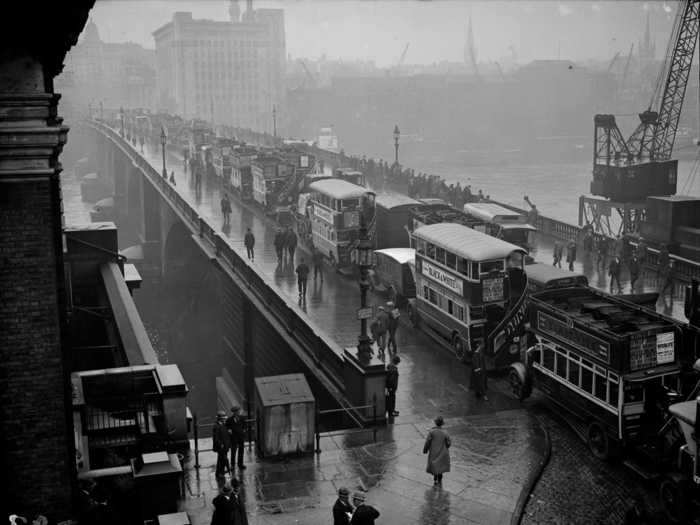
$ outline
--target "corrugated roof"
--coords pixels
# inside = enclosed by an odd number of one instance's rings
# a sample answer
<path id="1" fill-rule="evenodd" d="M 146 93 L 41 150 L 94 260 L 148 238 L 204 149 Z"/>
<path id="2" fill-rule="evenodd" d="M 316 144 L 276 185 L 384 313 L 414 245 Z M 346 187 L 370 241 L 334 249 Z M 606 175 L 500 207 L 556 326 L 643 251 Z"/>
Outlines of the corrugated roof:
<path id="1" fill-rule="evenodd" d="M 311 191 L 314 191 L 322 193 L 336 199 L 347 199 L 358 198 L 370 191 L 365 188 L 340 179 L 330 178 L 311 183 L 309 187 Z"/>
<path id="2" fill-rule="evenodd" d="M 264 407 L 306 402 L 313 402 L 315 399 L 306 380 L 305 375 L 300 373 L 255 378 L 256 387 L 261 402 Z"/>
<path id="3" fill-rule="evenodd" d="M 415 249 L 411 248 L 390 248 L 386 249 L 375 250 L 375 253 L 383 254 L 395 260 L 400 264 L 408 263 L 415 260 Z"/>
<path id="4" fill-rule="evenodd" d="M 405 195 L 396 193 L 384 193 L 376 195 L 376 205 L 387 209 L 391 209 L 403 206 L 422 206 L 422 203 Z"/>
<path id="5" fill-rule="evenodd" d="M 504 216 L 508 220 L 520 220 L 525 221 L 526 217 L 516 211 L 511 210 L 500 205 L 492 203 L 466 203 L 463 208 L 465 212 L 479 219 L 487 221 L 492 221 L 497 217 L 503 218 Z"/>
<path id="6" fill-rule="evenodd" d="M 480 232 L 463 225 L 454 223 L 438 223 L 419 227 L 414 232 L 414 236 L 444 247 L 457 255 L 472 261 L 482 261 L 506 258 L 513 252 L 527 253 L 520 247 Z"/>

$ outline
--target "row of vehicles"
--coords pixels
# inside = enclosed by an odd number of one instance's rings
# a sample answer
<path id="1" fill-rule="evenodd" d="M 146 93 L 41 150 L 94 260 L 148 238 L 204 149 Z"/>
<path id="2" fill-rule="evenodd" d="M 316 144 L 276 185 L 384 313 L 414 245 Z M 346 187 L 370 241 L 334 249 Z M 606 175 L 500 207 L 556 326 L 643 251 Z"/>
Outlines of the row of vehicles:
<path id="1" fill-rule="evenodd" d="M 228 181 L 241 199 L 255 202 L 296 228 L 302 241 L 312 243 L 338 268 L 352 266 L 361 228 L 365 227 L 375 243 L 374 281 L 377 288 L 394 288 L 398 304 L 407 309 L 410 321 L 437 337 L 443 339 L 460 359 L 468 360 L 473 349 L 482 348 L 488 369 L 508 369 L 513 395 L 525 400 L 536 387 L 557 405 L 587 442 L 593 454 L 602 459 L 618 456 L 643 476 L 658 479 L 661 499 L 670 519 L 683 524 L 696 515 L 700 465 L 697 440 L 700 433 L 696 354 L 700 338 L 693 328 L 631 301 L 640 298 L 611 296 L 589 287 L 585 276 L 531 261 L 528 256 L 534 229 L 523 216 L 493 202 L 467 203 L 461 211 L 438 199 L 417 200 L 401 195 L 373 194 L 361 173 L 346 169 L 324 174 L 305 150 L 265 151 L 238 143 L 198 144 L 194 147 L 201 165 L 213 164 L 216 175 Z M 270 166 L 287 162 L 292 168 L 281 173 Z"/>

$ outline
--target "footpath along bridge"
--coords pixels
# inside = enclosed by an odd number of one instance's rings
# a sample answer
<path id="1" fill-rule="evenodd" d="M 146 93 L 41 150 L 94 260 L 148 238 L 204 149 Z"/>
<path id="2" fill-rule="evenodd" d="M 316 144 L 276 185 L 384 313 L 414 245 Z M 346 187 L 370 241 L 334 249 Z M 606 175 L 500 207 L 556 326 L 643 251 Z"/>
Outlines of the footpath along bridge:
<path id="1" fill-rule="evenodd" d="M 168 172 L 174 171 L 175 186 L 161 177 L 161 152 L 147 147 L 143 153 L 104 123 L 91 122 L 72 130 L 71 140 L 82 141 L 90 155 L 96 154 L 96 169 L 112 179 L 119 232 L 138 240 L 142 253 L 137 263 L 144 277 L 175 281 L 199 273 L 208 275 L 212 301 L 221 315 L 214 320 L 219 325 L 215 339 L 223 351 L 197 350 L 199 360 L 219 359 L 235 385 L 240 385 L 239 399 L 249 399 L 251 377 L 305 370 L 322 408 L 369 404 L 374 387 L 383 386 L 384 362 L 360 366 L 343 349 L 356 343 L 358 323 L 354 318 L 359 296 L 356 282 L 328 272 L 323 283 L 310 281 L 307 305 L 303 308 L 297 303 L 294 265 L 278 265 L 272 242 L 276 226 L 259 213 L 235 201 L 230 225 L 224 227 L 219 208 L 221 188 L 218 180 L 205 178 L 199 192 L 182 168 L 182 158 L 170 152 L 166 154 Z M 439 500 L 429 513 L 436 523 L 446 516 L 464 518 L 465 523 L 506 523 L 522 510 L 519 498 L 529 490 L 527 482 L 543 454 L 541 434 L 534 419 L 495 381 L 487 404 L 477 404 L 468 392 L 467 371 L 449 353 L 436 351 L 434 343 L 406 325 L 400 330 L 401 376 L 397 407 L 401 413 L 396 422 L 380 432 L 380 442 L 374 445 L 359 437 L 323 437 L 321 443 L 322 459 L 310 481 L 306 477 L 312 464 L 302 461 L 271 477 L 264 463 L 257 463 L 245 472 L 246 481 L 256 481 L 263 489 L 255 494 L 259 509 L 271 505 L 283 511 L 278 521 L 267 515 L 259 523 L 285 522 L 288 511 L 321 524 L 327 514 L 309 506 L 332 504 L 332 484 L 362 485 L 381 501 L 384 512 L 407 524 L 420 515 L 420 523 L 431 523 L 423 513 L 429 481 L 422 472 L 421 441 L 434 413 L 443 413 L 449 428 L 462 444 L 456 451 L 455 471 L 446 489 L 460 499 L 442 507 Z M 191 493 L 215 493 L 217 484 L 212 472 L 208 479 L 189 479 Z M 255 262 L 247 262 L 241 238 L 249 226 L 257 237 Z M 538 247 L 538 258 L 551 261 L 551 242 L 544 237 Z M 358 425 L 369 422 L 371 411 L 347 409 Z M 188 500 L 185 505 L 207 523 L 207 510 Z M 296 492 L 277 493 L 279 483 Z M 364 444 L 361 452 L 346 448 Z M 596 273 L 588 273 L 595 285 Z"/>
<path id="2" fill-rule="evenodd" d="M 146 286 L 156 276 L 166 283 L 202 273 L 210 276 L 200 281 L 210 288 L 210 299 L 221 312 L 216 338 L 223 351 L 215 352 L 203 344 L 194 349 L 198 360 L 218 360 L 235 383 L 242 385 L 238 399 L 246 398 L 251 377 L 305 371 L 320 407 L 347 407 L 351 426 L 371 423 L 373 410 L 352 410 L 351 406 L 370 404 L 374 393 L 381 391 L 377 410 L 383 419 L 384 361 L 359 364 L 344 348 L 356 344 L 359 324 L 355 317 L 359 294 L 356 282 L 327 271 L 323 281 L 310 282 L 305 309 L 297 303 L 294 265 L 278 265 L 272 242 L 275 224 L 235 203 L 229 226 L 224 227 L 219 208 L 220 190 L 218 181 L 205 179 L 197 192 L 176 156 L 167 154 L 168 172 L 174 171 L 176 186 L 161 178 L 161 152 L 146 148 L 144 153 L 102 123 L 91 122 L 71 130 L 71 139 L 95 159 L 96 168 L 112 178 L 120 236 L 138 238 L 142 253 L 131 248 Z M 282 465 L 260 461 L 247 452 L 248 469 L 242 473 L 251 523 L 327 523 L 336 490 L 343 485 L 368 491 L 368 499 L 380 508 L 386 523 L 440 524 L 451 518 L 462 523 L 510 523 L 517 521 L 547 452 L 545 433 L 532 415 L 500 385 L 492 384 L 488 402 L 479 402 L 469 391 L 467 368 L 455 365 L 454 355 L 437 350 L 426 336 L 406 325 L 400 329 L 398 342 L 402 357 L 397 407 L 401 416 L 380 430 L 375 443 L 371 432 L 321 434 L 320 455 L 293 459 Z M 204 440 L 198 470 L 188 462 L 187 492 L 181 506 L 197 525 L 211 522 L 211 500 L 220 486 L 214 474 L 215 459 Z M 424 469 L 423 442 L 436 414 L 442 414 L 454 440 L 452 472 L 439 493 Z M 255 263 L 247 261 L 241 239 L 249 226 L 257 238 Z M 184 376 L 190 374 L 190 363 L 181 364 Z"/>

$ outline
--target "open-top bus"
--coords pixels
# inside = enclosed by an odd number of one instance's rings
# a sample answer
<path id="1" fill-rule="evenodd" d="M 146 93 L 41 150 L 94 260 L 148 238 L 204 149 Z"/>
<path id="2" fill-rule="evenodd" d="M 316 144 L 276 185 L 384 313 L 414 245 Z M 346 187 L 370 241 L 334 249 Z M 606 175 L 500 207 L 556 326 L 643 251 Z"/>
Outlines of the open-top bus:
<path id="1" fill-rule="evenodd" d="M 344 180 L 329 178 L 313 182 L 309 186 L 310 197 L 307 202 L 308 213 L 311 223 L 311 235 L 313 244 L 335 265 L 339 268 L 349 267 L 352 263 L 352 254 L 359 236 L 363 213 L 371 221 L 374 215 L 374 193 L 361 186 L 356 185 Z M 365 226 L 369 228 L 370 224 L 366 222 Z"/>
<path id="2" fill-rule="evenodd" d="M 522 361 L 512 365 L 509 374 L 513 394 L 522 399 L 528 397 L 533 387 L 537 388 L 560 408 L 587 442 L 592 453 L 603 460 L 624 449 L 652 457 L 670 453 L 666 447 L 673 444 L 657 440 L 666 420 L 666 408 L 679 397 L 680 347 L 682 336 L 678 323 L 654 312 L 587 287 L 549 289 L 529 296 L 528 317 L 538 342 L 525 350 Z"/>
<path id="3" fill-rule="evenodd" d="M 511 317 L 515 310 L 523 307 L 526 284 L 523 269 L 524 249 L 460 224 L 450 223 L 438 223 L 419 227 L 412 233 L 412 244 L 416 251 L 416 300 L 409 310 L 409 318 L 416 324 L 425 327 L 448 341 L 458 358 L 466 359 L 477 346 L 482 346 L 487 368 L 502 368 L 518 357 L 501 350 L 520 325 L 515 319 L 512 327 L 505 327 L 502 322 Z M 493 334 L 498 329 L 498 345 L 493 344 Z"/>

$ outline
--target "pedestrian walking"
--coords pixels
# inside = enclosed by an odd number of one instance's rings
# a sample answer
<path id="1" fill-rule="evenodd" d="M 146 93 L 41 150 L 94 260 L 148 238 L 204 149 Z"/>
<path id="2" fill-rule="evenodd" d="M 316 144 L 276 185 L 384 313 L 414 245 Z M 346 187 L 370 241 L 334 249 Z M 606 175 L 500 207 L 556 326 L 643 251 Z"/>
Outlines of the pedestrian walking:
<path id="1" fill-rule="evenodd" d="M 169 182 L 173 185 L 175 186 L 176 184 L 176 182 L 174 174 L 174 170 L 172 170 L 170 175 Z"/>
<path id="2" fill-rule="evenodd" d="M 636 283 L 639 279 L 641 266 L 638 257 L 634 253 L 629 261 L 630 282 L 631 286 L 631 293 L 634 293 Z"/>
<path id="3" fill-rule="evenodd" d="M 297 235 L 291 227 L 287 229 L 286 238 L 286 242 L 285 242 L 290 259 L 290 264 L 291 262 L 293 265 L 295 252 L 297 245 L 298 239 Z"/>
<path id="4" fill-rule="evenodd" d="M 228 224 L 230 220 L 231 208 L 231 203 L 227 194 L 225 192 L 220 203 L 222 215 L 224 216 L 224 224 Z"/>
<path id="5" fill-rule="evenodd" d="M 423 453 L 428 454 L 426 472 L 434 476 L 434 486 L 442 485 L 443 474 L 450 471 L 450 459 L 449 448 L 452 444 L 449 436 L 442 428 L 444 424 L 444 420 L 442 416 L 437 416 L 434 421 L 435 425 L 429 432 L 423 448 Z"/>
<path id="6" fill-rule="evenodd" d="M 663 270 L 662 274 L 664 277 L 663 286 L 661 290 L 661 295 L 665 295 L 667 291 L 670 291 L 670 297 L 673 298 L 674 292 L 675 270 L 675 261 L 670 259 L 669 258 L 667 265 Z"/>
<path id="7" fill-rule="evenodd" d="M 376 520 L 381 514 L 372 506 L 365 504 L 366 497 L 364 493 L 360 492 L 355 492 L 353 496 L 353 502 L 355 509 L 350 522 L 350 525 L 374 525 Z"/>
<path id="8" fill-rule="evenodd" d="M 575 240 L 571 239 L 567 245 L 566 255 L 566 259 L 568 266 L 569 271 L 574 271 L 574 263 L 576 259 L 577 246 Z"/>
<path id="9" fill-rule="evenodd" d="M 233 478 L 231 481 L 232 493 L 231 497 L 232 517 L 231 525 L 248 525 L 247 512 L 245 507 L 245 503 L 240 494 L 240 483 L 238 479 Z"/>
<path id="10" fill-rule="evenodd" d="M 584 236 L 583 241 L 584 254 L 587 256 L 593 252 L 594 246 L 594 239 L 593 234 L 591 228 L 586 227 Z"/>
<path id="11" fill-rule="evenodd" d="M 618 293 L 622 293 L 622 289 L 620 283 L 620 277 L 621 267 L 620 260 L 618 256 L 614 256 L 610 263 L 608 271 L 610 278 L 610 293 L 613 293 L 615 283 L 617 285 Z"/>
<path id="12" fill-rule="evenodd" d="M 255 239 L 254 235 L 251 230 L 251 228 L 248 228 L 246 233 L 244 237 L 244 244 L 246 248 L 248 260 L 254 261 L 254 251 Z"/>
<path id="13" fill-rule="evenodd" d="M 221 489 L 219 494 L 211 501 L 214 507 L 214 511 L 212 517 L 211 525 L 232 525 L 232 501 L 231 501 L 233 490 L 231 486 L 227 482 Z"/>
<path id="14" fill-rule="evenodd" d="M 469 387 L 474 391 L 477 398 L 482 398 L 485 400 L 489 400 L 486 394 L 487 390 L 487 378 L 482 345 L 478 344 L 472 356 L 472 364 Z"/>
<path id="15" fill-rule="evenodd" d="M 561 261 L 563 254 L 563 247 L 560 241 L 555 241 L 553 251 L 553 266 L 561 268 Z"/>
<path id="16" fill-rule="evenodd" d="M 297 266 L 295 271 L 297 275 L 299 298 L 302 302 L 306 300 L 306 295 L 308 275 L 310 271 L 308 266 L 305 262 L 304 258 L 302 258 L 300 264 Z M 290 252 L 290 257 L 291 255 L 293 261 L 293 252 Z"/>
<path id="17" fill-rule="evenodd" d="M 396 288 L 394 284 L 390 282 L 390 284 L 387 291 L 388 301 L 397 305 L 398 307 L 398 293 Z"/>
<path id="18" fill-rule="evenodd" d="M 219 411 L 217 414 L 217 419 L 213 429 L 213 448 L 217 455 L 217 461 L 215 475 L 220 478 L 223 478 L 226 472 L 231 470 L 228 460 L 228 452 L 231 447 L 231 439 L 226 424 L 226 415 L 224 411 Z"/>
<path id="19" fill-rule="evenodd" d="M 285 247 L 285 238 L 284 233 L 281 229 L 277 229 L 274 238 L 273 242 L 275 249 L 277 257 L 278 263 L 283 260 L 283 254 Z"/>
<path id="20" fill-rule="evenodd" d="M 388 333 L 388 339 L 387 346 L 390 353 L 396 353 L 398 350 L 396 340 L 396 332 L 398 328 L 400 313 L 399 309 L 395 306 L 394 302 L 390 301 L 386 304 L 388 316 L 387 315 L 388 323 L 387 327 Z"/>
<path id="21" fill-rule="evenodd" d="M 345 487 L 340 487 L 338 490 L 338 497 L 332 508 L 333 521 L 333 525 L 349 525 L 350 523 L 354 508 L 353 507 L 349 500 L 350 494 L 349 490 Z"/>
<path id="22" fill-rule="evenodd" d="M 246 468 L 243 461 L 246 427 L 245 418 L 241 415 L 239 406 L 235 405 L 230 409 L 232 414 L 226 421 L 226 426 L 230 435 L 231 445 L 231 468 L 237 462 L 238 467 L 242 470 Z"/>
<path id="23" fill-rule="evenodd" d="M 387 341 L 388 323 L 388 315 L 383 306 L 378 306 L 378 313 L 376 317 L 376 339 L 380 354 L 383 354 L 385 350 Z"/>
<path id="24" fill-rule="evenodd" d="M 401 362 L 399 356 L 394 356 L 391 361 L 387 366 L 386 375 L 386 410 L 390 418 L 392 418 L 399 415 L 399 412 L 395 410 L 396 398 L 396 393 L 398 384 L 399 374 L 397 365 Z"/>
<path id="25" fill-rule="evenodd" d="M 314 280 L 316 280 L 319 274 L 321 282 L 324 280 L 323 275 L 323 254 L 316 246 L 312 246 L 312 260 L 313 266 Z"/>
<path id="26" fill-rule="evenodd" d="M 604 235 L 600 235 L 596 244 L 597 254 L 596 266 L 599 268 L 601 267 L 604 269 L 606 263 L 606 259 L 608 254 L 608 239 Z"/>

